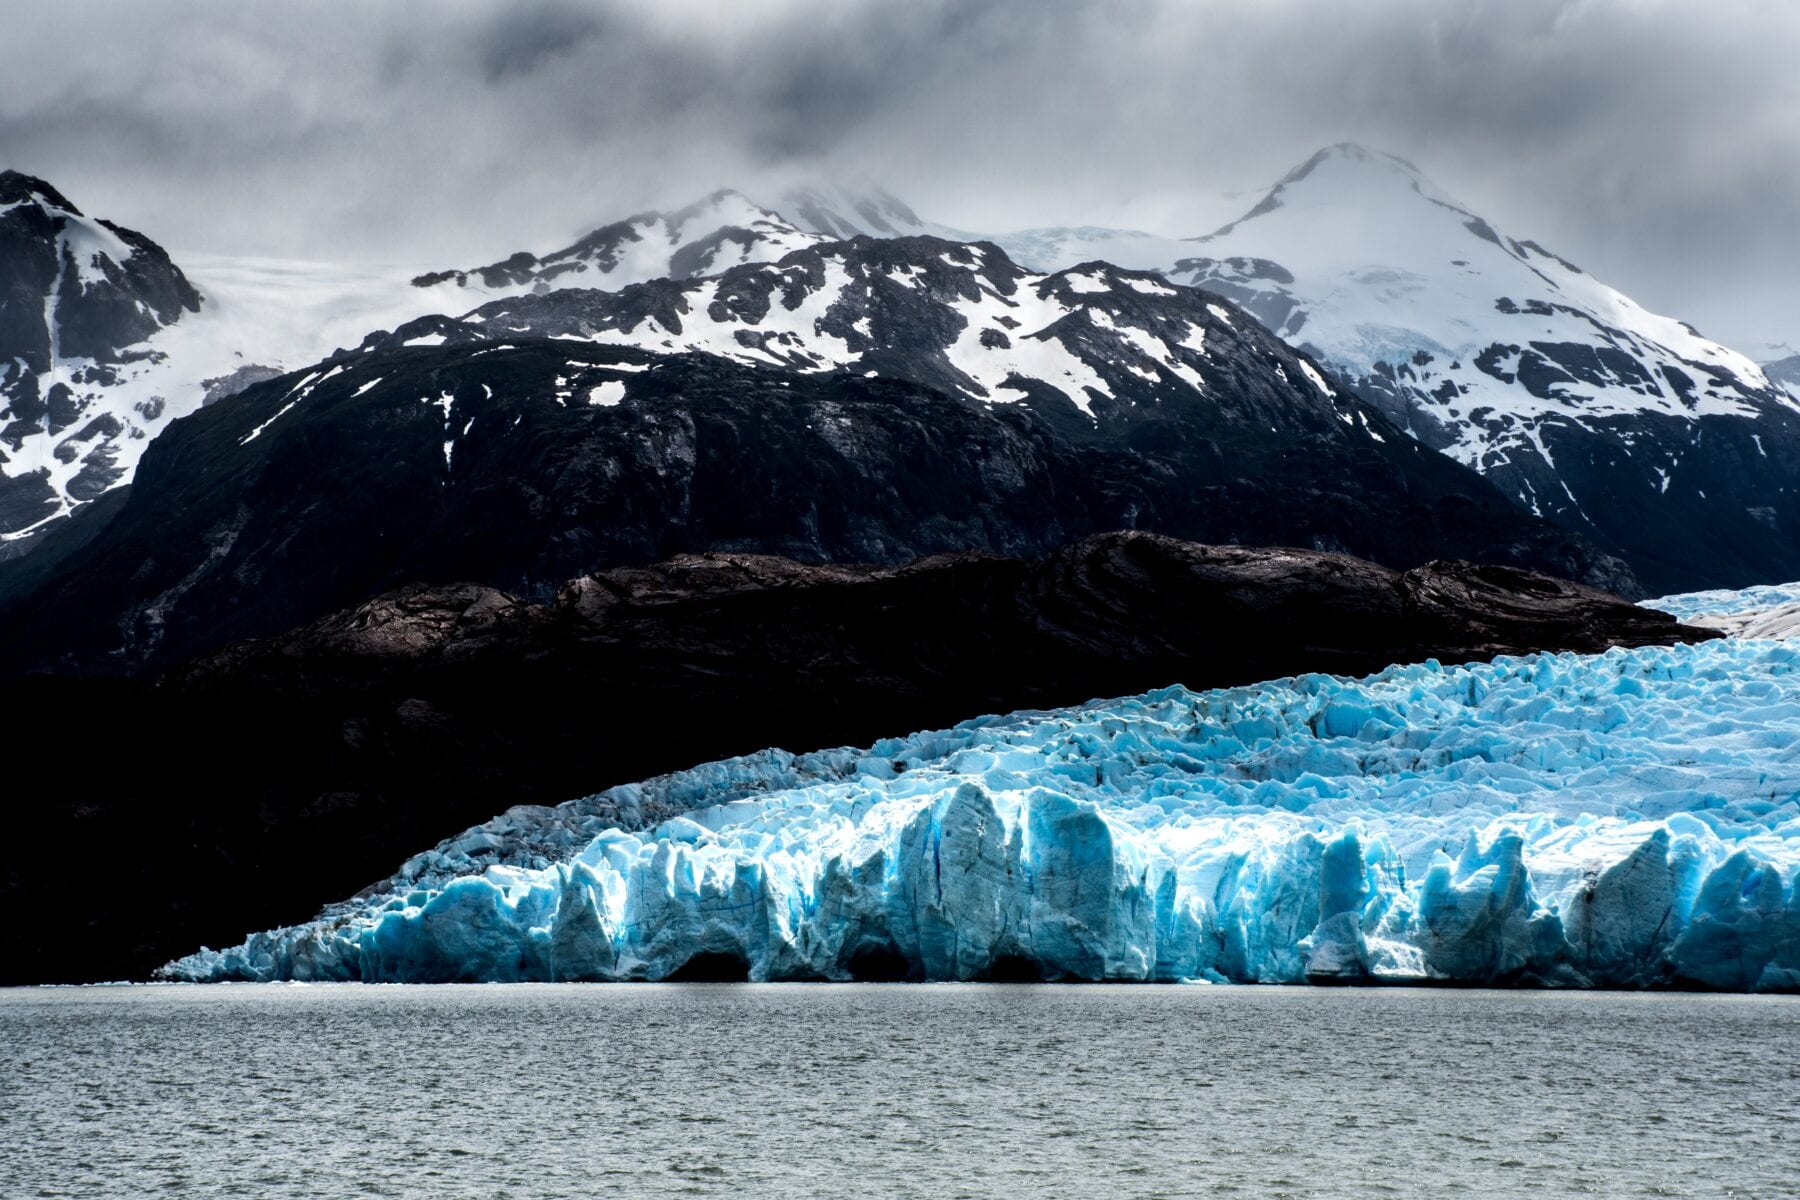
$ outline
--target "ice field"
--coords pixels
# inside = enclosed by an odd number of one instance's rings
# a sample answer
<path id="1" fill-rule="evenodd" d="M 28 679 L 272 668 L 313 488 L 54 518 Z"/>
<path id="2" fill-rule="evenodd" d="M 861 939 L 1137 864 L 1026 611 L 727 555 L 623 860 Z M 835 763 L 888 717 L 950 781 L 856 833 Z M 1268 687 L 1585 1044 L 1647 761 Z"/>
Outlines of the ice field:
<path id="1" fill-rule="evenodd" d="M 1548 654 L 1470 666 L 1406 665 L 1355 681 L 1318 674 L 1202 694 L 1179 687 L 1061 710 L 984 718 L 947 730 L 800 756 L 773 750 L 619 788 L 553 808 L 519 807 L 410 861 L 394 879 L 300 927 L 258 934 L 226 952 L 206 950 L 164 968 L 170 979 L 390 980 L 659 979 L 694 971 L 767 980 L 886 977 L 1279 982 L 1392 981 L 1800 991 L 1800 643 L 1730 639 L 1589 656 Z"/>

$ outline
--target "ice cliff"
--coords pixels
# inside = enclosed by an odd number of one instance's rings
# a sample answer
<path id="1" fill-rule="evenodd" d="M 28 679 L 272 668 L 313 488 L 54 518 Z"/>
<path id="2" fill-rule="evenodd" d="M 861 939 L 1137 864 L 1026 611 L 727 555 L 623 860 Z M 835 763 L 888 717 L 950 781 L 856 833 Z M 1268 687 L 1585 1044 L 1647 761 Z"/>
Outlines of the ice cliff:
<path id="1" fill-rule="evenodd" d="M 409 862 L 394 879 L 302 926 L 260 934 L 225 952 L 206 950 L 165 967 L 167 978 L 407 981 L 665 978 L 696 969 L 759 980 L 872 978 L 1426 982 L 1800 991 L 1800 643 L 1735 640 L 1589 655 L 1547 654 L 1450 669 L 1429 661 L 1354 680 L 1314 674 L 1202 694 L 1178 687 L 1059 711 L 1016 713 L 855 749 L 796 756 L 773 750 L 618 789 L 558 808 L 518 808 Z"/>

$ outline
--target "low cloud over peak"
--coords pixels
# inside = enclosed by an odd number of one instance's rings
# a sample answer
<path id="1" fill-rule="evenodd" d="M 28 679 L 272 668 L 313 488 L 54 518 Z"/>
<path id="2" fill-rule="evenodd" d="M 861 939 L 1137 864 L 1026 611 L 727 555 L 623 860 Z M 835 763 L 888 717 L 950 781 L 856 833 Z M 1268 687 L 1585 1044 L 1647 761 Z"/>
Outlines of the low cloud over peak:
<path id="1" fill-rule="evenodd" d="M 47 178 L 88 209 L 142 228 L 176 249 L 450 262 L 563 241 L 597 221 L 730 185 L 774 197 L 797 179 L 878 178 L 928 219 L 979 230 L 1061 223 L 1118 224 L 1192 236 L 1241 214 L 1265 187 L 1322 145 L 1349 139 L 1412 159 L 1446 191 L 1519 236 L 1534 237 L 1658 308 L 1746 346 L 1800 337 L 1800 304 L 1789 279 L 1800 254 L 1800 10 L 1736 0 L 1695 7 L 1666 0 L 1376 0 L 1351 6 L 1324 0 L 953 0 L 631 4 L 536 0 L 503 6 L 460 0 L 372 5 L 339 0 L 277 8 L 30 0 L 8 15 L 9 68 L 0 79 L 0 162 Z"/>

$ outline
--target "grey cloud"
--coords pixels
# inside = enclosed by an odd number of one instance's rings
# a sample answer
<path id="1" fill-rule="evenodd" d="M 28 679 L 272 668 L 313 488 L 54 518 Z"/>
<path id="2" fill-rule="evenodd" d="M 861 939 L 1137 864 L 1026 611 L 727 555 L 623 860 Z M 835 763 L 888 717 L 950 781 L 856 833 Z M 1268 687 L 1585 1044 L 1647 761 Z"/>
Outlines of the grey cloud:
<path id="1" fill-rule="evenodd" d="M 50 177 L 83 204 L 185 249 L 455 262 L 550 243 L 627 210 L 684 201 L 722 184 L 768 192 L 794 179 L 845 176 L 879 180 L 926 215 L 971 229 L 1060 222 L 1129 224 L 1175 234 L 1202 233 L 1250 204 L 1256 191 L 1323 143 L 1356 139 L 1406 156 L 1508 231 L 1538 239 L 1653 306 L 1734 341 L 1800 341 L 1800 297 L 1790 282 L 1800 251 L 1800 9 L 1746 0 L 1458 0 L 689 0 L 631 3 L 322 0 L 283 8 L 101 0 L 23 0 L 8 17 L 9 69 L 0 79 L 0 161 Z"/>
<path id="2" fill-rule="evenodd" d="M 479 57 L 485 77 L 491 83 L 513 76 L 530 74 L 551 58 L 578 52 L 585 41 L 603 34 L 604 26 L 597 11 L 554 0 L 537 0 L 497 9 L 483 29 Z"/>

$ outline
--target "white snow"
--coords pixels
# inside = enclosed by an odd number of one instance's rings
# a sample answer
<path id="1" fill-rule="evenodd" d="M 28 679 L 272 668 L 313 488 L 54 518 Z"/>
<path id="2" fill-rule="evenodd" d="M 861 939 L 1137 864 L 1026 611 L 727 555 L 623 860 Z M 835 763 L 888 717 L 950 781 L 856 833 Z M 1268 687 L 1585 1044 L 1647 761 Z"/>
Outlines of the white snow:
<path id="1" fill-rule="evenodd" d="M 625 395 L 625 383 L 617 380 L 607 380 L 594 386 L 588 391 L 587 403 L 592 406 L 611 407 L 620 404 Z"/>
<path id="2" fill-rule="evenodd" d="M 248 434 L 239 441 L 239 445 L 245 445 L 259 437 L 263 431 L 296 406 L 303 397 L 297 397 L 288 402 L 271 417 L 255 426 Z"/>
<path id="3" fill-rule="evenodd" d="M 1297 303 L 1303 322 L 1290 317 L 1278 334 L 1353 378 L 1371 374 L 1377 362 L 1406 366 L 1415 374 L 1409 390 L 1417 406 L 1449 423 L 1456 440 L 1447 452 L 1480 470 L 1533 447 L 1529 426 L 1547 412 L 1575 420 L 1649 411 L 1690 418 L 1712 414 L 1754 415 L 1757 410 L 1740 392 L 1714 386 L 1695 363 L 1728 369 L 1752 390 L 1768 386 L 1764 373 L 1748 358 L 1695 333 L 1677 320 L 1648 312 L 1615 290 L 1548 254 L 1498 233 L 1496 242 L 1470 228 L 1480 220 L 1399 160 L 1353 147 L 1337 147 L 1305 177 L 1280 187 L 1274 208 L 1187 246 L 1186 258 L 1258 258 L 1276 262 L 1294 276 L 1292 284 L 1249 276 L 1224 262 L 1212 272 L 1164 265 L 1169 278 L 1201 286 L 1246 287 L 1270 300 Z M 1491 345 L 1526 347 L 1534 340 L 1615 348 L 1639 361 L 1654 384 L 1617 376 L 1603 386 L 1581 382 L 1554 386 L 1547 400 L 1477 369 L 1474 359 Z M 1695 382 L 1698 398 L 1691 408 L 1665 380 L 1664 367 L 1677 369 Z M 1463 413 L 1486 407 L 1499 424 L 1494 432 L 1450 412 L 1452 403 Z M 1501 357 L 1497 370 L 1516 375 L 1521 355 L 1516 350 Z M 1458 386 L 1450 400 L 1434 394 L 1446 380 Z M 1589 316 L 1617 331 L 1609 336 L 1598 331 Z M 1517 312 L 1499 311 L 1504 300 Z M 1430 362 L 1412 361 L 1422 351 Z"/>
<path id="4" fill-rule="evenodd" d="M 1302 358 L 1299 365 L 1303 374 L 1318 390 L 1325 397 L 1333 397 L 1335 394 L 1317 370 L 1309 363 Z"/>
<path id="5" fill-rule="evenodd" d="M 1135 290 L 1145 294 L 1165 296 L 1172 296 L 1177 294 L 1173 289 L 1153 280 L 1131 277 L 1124 277 L 1122 282 Z"/>
<path id="6" fill-rule="evenodd" d="M 247 364 L 290 370 L 313 364 L 340 347 L 357 345 L 373 329 L 390 329 L 434 310 L 429 297 L 407 283 L 417 265 L 345 265 L 260 258 L 227 257 L 171 251 L 171 255 L 203 297 L 202 309 L 157 332 L 140 347 L 163 357 L 116 366 L 119 383 L 71 385 L 84 408 L 80 425 L 106 412 L 118 418 L 124 429 L 117 437 L 95 439 L 81 456 L 65 464 L 54 452 L 67 433 L 27 435 L 18 453 L 9 452 L 0 472 L 13 477 L 43 468 L 62 499 L 61 517 L 78 505 L 65 489 L 96 449 L 111 454 L 127 483 L 149 441 L 172 421 L 200 408 L 207 380 L 226 377 Z M 129 251 L 110 232 L 96 224 L 67 235 L 91 257 L 93 249 Z M 48 383 L 94 365 L 86 358 L 64 358 L 58 345 Z M 251 440 L 276 419 L 272 417 L 244 440 Z M 31 533 L 26 530 L 0 538 L 7 541 Z"/>

